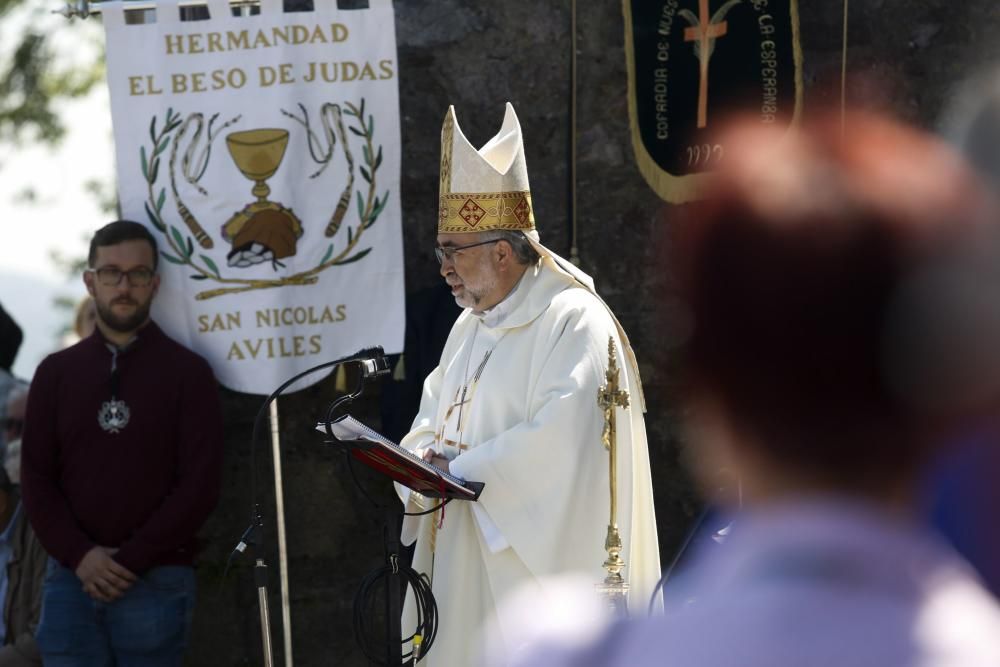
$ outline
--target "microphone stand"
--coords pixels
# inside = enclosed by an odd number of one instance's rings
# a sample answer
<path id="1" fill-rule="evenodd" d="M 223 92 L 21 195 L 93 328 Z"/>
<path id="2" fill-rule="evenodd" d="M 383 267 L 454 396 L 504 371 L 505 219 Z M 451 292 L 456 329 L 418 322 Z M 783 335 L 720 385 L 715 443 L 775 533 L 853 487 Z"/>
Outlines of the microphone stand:
<path id="1" fill-rule="evenodd" d="M 402 647 L 402 624 L 401 613 L 402 603 L 400 590 L 402 581 L 399 571 L 399 564 L 401 547 L 400 540 L 400 524 L 397 510 L 387 507 L 382 507 L 382 523 L 384 555 L 389 571 L 386 586 L 385 611 L 386 617 L 385 624 L 386 634 L 385 657 L 387 667 L 403 666 Z M 366 378 L 386 373 L 387 371 L 368 373 L 363 370 L 361 380 L 354 391 L 339 398 L 330 405 L 325 416 L 326 435 L 336 442 L 342 442 L 333 434 L 331 425 L 334 415 L 341 406 L 346 407 L 363 393 Z M 418 650 L 415 645 L 412 663 L 415 666 L 419 658 L 416 654 Z"/>
<path id="2" fill-rule="evenodd" d="M 263 648 L 264 667 L 273 667 L 273 653 L 267 589 L 267 566 L 263 558 L 257 557 L 255 561 L 254 572 L 254 579 L 258 594 Z M 259 504 L 255 504 L 252 521 L 242 535 L 239 542 L 230 555 L 230 560 L 238 554 L 243 553 L 250 546 L 257 546 L 259 542 L 259 536 L 263 530 L 263 521 Z"/>
<path id="3" fill-rule="evenodd" d="M 400 586 L 401 578 L 399 573 L 400 529 L 397 512 L 390 508 L 386 508 L 383 521 L 383 536 L 386 561 L 390 569 L 387 581 L 386 602 L 385 606 L 386 618 L 386 665 L 391 666 L 402 665 L 402 630 Z M 413 664 L 416 665 L 418 658 L 415 654 Z M 414 644 L 414 653 L 418 650 Z"/>
<path id="4" fill-rule="evenodd" d="M 335 401 L 328 413 L 328 419 L 337 406 L 352 400 L 361 394 L 366 379 L 386 375 L 390 372 L 381 346 L 362 350 L 353 355 L 315 366 L 294 376 L 286 381 L 265 400 L 256 416 L 252 433 L 251 446 L 251 493 L 254 504 L 251 524 L 242 535 L 230 558 L 245 551 L 249 545 L 258 546 L 257 534 L 263 532 L 263 521 L 256 493 L 256 445 L 260 424 L 271 403 L 288 387 L 300 379 L 317 371 L 350 362 L 360 364 L 362 374 L 359 386 L 354 392 Z M 272 637 L 271 633 L 267 586 L 267 566 L 263 557 L 256 557 L 254 568 L 254 580 L 258 593 L 264 660 L 264 667 L 273 667 Z M 397 625 L 401 622 L 397 618 Z"/>
<path id="5" fill-rule="evenodd" d="M 258 592 L 258 601 L 260 613 L 264 660 L 264 667 L 273 667 L 272 642 L 268 603 L 267 582 L 267 567 L 263 558 L 256 558 L 254 572 L 254 579 Z"/>

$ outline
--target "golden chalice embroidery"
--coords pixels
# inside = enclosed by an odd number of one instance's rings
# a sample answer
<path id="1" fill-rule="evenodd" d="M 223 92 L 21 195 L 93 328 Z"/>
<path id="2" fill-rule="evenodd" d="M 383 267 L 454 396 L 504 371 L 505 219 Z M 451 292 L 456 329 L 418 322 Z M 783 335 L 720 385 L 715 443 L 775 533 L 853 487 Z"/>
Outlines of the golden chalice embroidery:
<path id="1" fill-rule="evenodd" d="M 230 133 L 226 138 L 226 144 L 237 167 L 244 176 L 255 183 L 251 191 L 257 199 L 238 212 L 222 226 L 222 237 L 233 245 L 227 257 L 228 266 L 243 268 L 270 261 L 274 267 L 283 266 L 279 260 L 296 255 L 296 241 L 303 235 L 302 223 L 291 209 L 267 199 L 271 191 L 267 182 L 277 171 L 285 154 L 290 133 L 283 129 L 257 129 Z"/>

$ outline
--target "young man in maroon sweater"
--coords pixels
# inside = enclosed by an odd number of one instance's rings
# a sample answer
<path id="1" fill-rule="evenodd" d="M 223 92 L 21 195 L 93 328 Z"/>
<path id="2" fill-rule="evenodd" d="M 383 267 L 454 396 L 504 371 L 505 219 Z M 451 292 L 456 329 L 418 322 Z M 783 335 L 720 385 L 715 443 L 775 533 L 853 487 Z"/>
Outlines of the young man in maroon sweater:
<path id="1" fill-rule="evenodd" d="M 167 337 L 148 315 L 159 285 L 156 241 L 146 228 L 136 222 L 116 221 L 98 230 L 90 244 L 89 265 L 83 279 L 97 307 L 97 331 L 76 345 L 47 357 L 37 369 L 30 389 L 22 446 L 23 501 L 38 538 L 51 556 L 37 640 L 46 666 L 81 665 L 180 665 L 189 629 L 194 600 L 195 535 L 217 502 L 221 475 L 222 417 L 215 378 L 204 360 Z"/>

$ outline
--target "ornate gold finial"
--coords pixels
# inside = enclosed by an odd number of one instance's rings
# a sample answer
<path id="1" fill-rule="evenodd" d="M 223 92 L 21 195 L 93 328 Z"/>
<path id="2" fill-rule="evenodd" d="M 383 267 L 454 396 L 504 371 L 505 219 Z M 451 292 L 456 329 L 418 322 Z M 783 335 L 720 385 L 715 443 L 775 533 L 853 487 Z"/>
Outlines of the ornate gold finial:
<path id="1" fill-rule="evenodd" d="M 608 350 L 608 368 L 605 375 L 607 383 L 598 389 L 597 401 L 604 414 L 604 428 L 602 434 L 602 444 L 609 452 L 610 510 L 610 518 L 604 547 L 609 554 L 603 565 L 609 574 L 599 586 L 597 590 L 608 598 L 608 602 L 614 612 L 621 615 L 627 615 L 627 595 L 629 586 L 621 574 L 626 564 L 621 557 L 623 546 L 617 524 L 617 451 L 616 408 L 628 409 L 629 405 L 629 396 L 627 391 L 619 387 L 619 371 L 613 337 L 609 337 Z"/>

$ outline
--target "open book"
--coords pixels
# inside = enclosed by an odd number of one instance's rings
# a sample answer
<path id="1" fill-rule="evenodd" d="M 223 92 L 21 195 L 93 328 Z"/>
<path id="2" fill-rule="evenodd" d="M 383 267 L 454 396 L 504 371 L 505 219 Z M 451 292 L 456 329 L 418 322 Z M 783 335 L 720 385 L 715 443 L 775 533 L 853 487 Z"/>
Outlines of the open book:
<path id="1" fill-rule="evenodd" d="M 483 483 L 468 482 L 442 471 L 350 416 L 346 415 L 331 422 L 319 422 L 315 428 L 325 434 L 332 433 L 334 440 L 328 442 L 345 445 L 355 459 L 415 491 L 427 497 L 436 498 L 453 498 L 476 501 L 482 491 Z"/>

